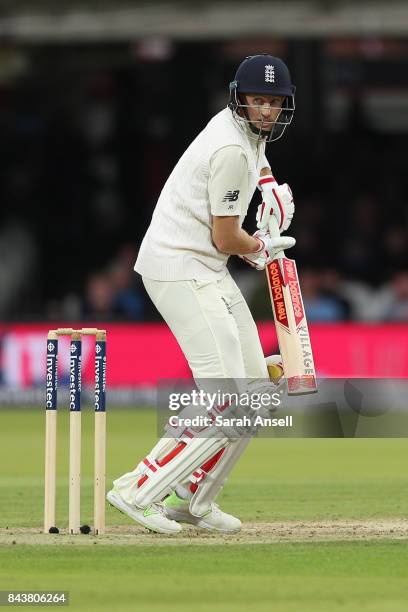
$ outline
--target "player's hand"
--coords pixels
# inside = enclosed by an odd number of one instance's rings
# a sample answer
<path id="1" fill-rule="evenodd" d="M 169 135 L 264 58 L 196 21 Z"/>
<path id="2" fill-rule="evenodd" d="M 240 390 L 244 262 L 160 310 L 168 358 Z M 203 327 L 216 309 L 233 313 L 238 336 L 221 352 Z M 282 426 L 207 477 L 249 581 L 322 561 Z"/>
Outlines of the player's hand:
<path id="1" fill-rule="evenodd" d="M 274 215 L 279 225 L 280 232 L 286 231 L 289 227 L 294 215 L 295 209 L 292 192 L 288 184 L 279 185 L 271 174 L 260 178 L 258 182 L 258 187 L 262 194 L 262 204 L 259 205 L 256 217 L 258 229 L 267 229 L 269 221 L 270 215 Z"/>
<path id="2" fill-rule="evenodd" d="M 247 263 L 258 270 L 263 270 L 268 262 L 273 260 L 278 253 L 294 246 L 296 241 L 293 237 L 283 236 L 275 237 L 271 237 L 267 231 L 263 230 L 259 230 L 252 235 L 259 241 L 259 250 L 250 254 L 238 255 Z"/>

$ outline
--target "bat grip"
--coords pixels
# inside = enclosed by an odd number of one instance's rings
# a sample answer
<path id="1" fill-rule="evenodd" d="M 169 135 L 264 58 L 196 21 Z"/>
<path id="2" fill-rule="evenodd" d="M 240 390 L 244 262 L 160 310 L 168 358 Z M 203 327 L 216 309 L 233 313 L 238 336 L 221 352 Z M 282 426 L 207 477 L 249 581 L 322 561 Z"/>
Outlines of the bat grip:
<path id="1" fill-rule="evenodd" d="M 269 233 L 272 238 L 275 238 L 280 237 L 280 232 L 278 223 L 276 217 L 273 215 L 271 215 L 269 221 Z M 280 259 L 285 257 L 285 255 L 284 250 L 280 251 L 275 255 L 274 259 Z"/>

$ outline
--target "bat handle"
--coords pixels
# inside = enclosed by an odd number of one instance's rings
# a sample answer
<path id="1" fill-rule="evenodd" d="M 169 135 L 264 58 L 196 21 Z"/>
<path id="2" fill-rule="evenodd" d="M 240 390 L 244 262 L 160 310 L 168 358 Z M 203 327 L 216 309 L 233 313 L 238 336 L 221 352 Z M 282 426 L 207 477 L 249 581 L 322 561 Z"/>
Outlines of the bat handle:
<path id="1" fill-rule="evenodd" d="M 269 233 L 271 237 L 280 237 L 280 232 L 278 223 L 276 217 L 273 215 L 271 215 L 269 221 Z M 283 250 L 281 251 L 280 251 L 275 255 L 274 259 L 280 259 L 285 258 L 285 254 Z"/>

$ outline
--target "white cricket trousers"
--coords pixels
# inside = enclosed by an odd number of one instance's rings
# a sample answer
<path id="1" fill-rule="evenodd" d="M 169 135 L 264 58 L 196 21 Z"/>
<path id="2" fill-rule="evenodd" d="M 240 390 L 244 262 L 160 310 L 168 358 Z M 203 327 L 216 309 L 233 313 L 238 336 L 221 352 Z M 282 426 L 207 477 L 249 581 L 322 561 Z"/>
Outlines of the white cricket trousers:
<path id="1" fill-rule="evenodd" d="M 143 278 L 144 285 L 150 297 L 176 338 L 188 362 L 196 381 L 220 378 L 235 379 L 269 379 L 268 373 L 256 326 L 249 309 L 239 289 L 229 274 L 220 281 L 157 281 Z M 227 446 L 224 453 L 212 471 L 213 477 L 209 479 L 204 478 L 193 498 L 200 514 L 207 510 L 220 491 L 227 477 L 249 442 L 249 438 L 243 438 Z M 125 474 L 113 482 L 125 502 L 133 504 L 138 493 L 138 480 L 147 471 L 143 460 L 134 470 Z M 162 451 L 163 443 L 169 441 L 165 435 L 157 444 L 149 455 L 150 462 Z M 190 478 L 177 483 L 185 492 L 191 489 Z M 191 464 L 191 474 L 199 466 Z"/>
<path id="2" fill-rule="evenodd" d="M 143 282 L 149 296 L 176 338 L 188 362 L 195 379 L 226 378 L 269 378 L 264 356 L 255 322 L 241 292 L 231 276 L 227 274 L 222 280 L 212 281 L 189 280 L 183 281 L 159 281 L 143 278 Z"/>

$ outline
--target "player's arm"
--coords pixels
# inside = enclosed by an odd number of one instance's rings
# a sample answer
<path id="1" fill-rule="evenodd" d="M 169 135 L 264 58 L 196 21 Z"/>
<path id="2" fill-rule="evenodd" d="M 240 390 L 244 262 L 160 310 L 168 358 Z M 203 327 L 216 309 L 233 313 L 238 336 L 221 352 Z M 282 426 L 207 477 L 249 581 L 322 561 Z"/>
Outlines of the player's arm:
<path id="1" fill-rule="evenodd" d="M 241 228 L 239 224 L 239 216 L 213 216 L 213 222 L 212 235 L 213 241 L 218 250 L 224 253 L 237 255 L 244 254 L 255 253 L 260 251 L 262 247 L 259 239 L 249 235 L 246 231 Z"/>
<path id="2" fill-rule="evenodd" d="M 212 237 L 214 244 L 219 251 L 228 254 L 241 254 L 254 253 L 260 250 L 261 245 L 259 240 L 251 236 L 240 227 L 240 215 L 245 214 L 248 206 L 248 164 L 245 152 L 239 145 L 229 145 L 217 151 L 210 160 L 210 173 L 208 186 L 210 205 L 212 216 Z"/>
<path id="3" fill-rule="evenodd" d="M 230 175 L 235 174 L 246 179 L 248 169 L 246 156 L 241 148 L 236 146 L 229 146 L 216 153 L 216 157 L 212 159 L 210 183 L 210 199 L 215 208 L 219 210 L 217 204 L 220 200 L 224 203 L 224 198 L 228 203 L 228 210 L 240 211 L 240 205 L 243 197 L 247 197 L 247 186 L 243 179 L 240 183 L 241 189 L 225 189 L 227 183 L 230 187 Z M 235 255 L 258 253 L 262 248 L 259 239 L 250 235 L 240 227 L 239 215 L 227 216 L 213 215 L 213 226 L 212 235 L 213 241 L 218 250 L 224 253 Z M 264 154 L 264 166 L 260 172 L 260 177 L 272 176 L 272 171 Z M 233 196 L 238 192 L 237 204 L 233 206 L 224 196 L 221 200 L 221 194 L 228 194 L 228 190 Z M 216 183 L 224 180 L 224 187 Z"/>
<path id="4" fill-rule="evenodd" d="M 251 236 L 240 227 L 240 215 L 246 214 L 249 199 L 248 194 L 248 165 L 245 153 L 242 148 L 236 145 L 230 145 L 216 152 L 210 162 L 210 174 L 208 186 L 211 211 L 213 217 L 212 230 L 212 239 L 217 249 L 223 253 L 243 256 L 248 263 L 258 269 L 262 269 L 275 250 L 281 248 L 290 248 L 295 243 L 292 238 L 271 238 L 267 233 L 263 231 Z"/>

